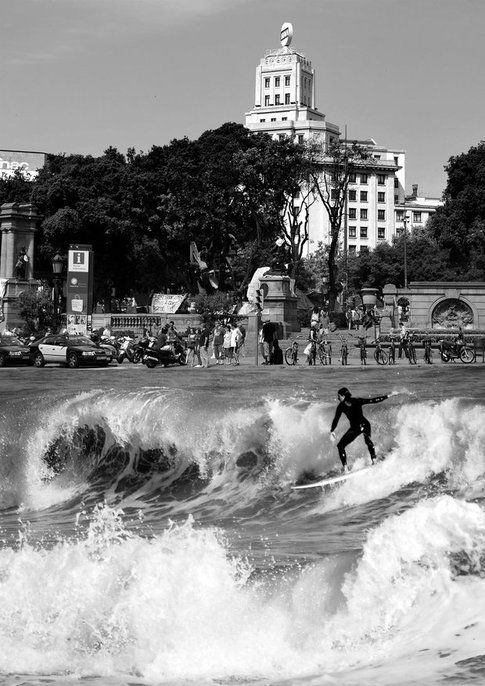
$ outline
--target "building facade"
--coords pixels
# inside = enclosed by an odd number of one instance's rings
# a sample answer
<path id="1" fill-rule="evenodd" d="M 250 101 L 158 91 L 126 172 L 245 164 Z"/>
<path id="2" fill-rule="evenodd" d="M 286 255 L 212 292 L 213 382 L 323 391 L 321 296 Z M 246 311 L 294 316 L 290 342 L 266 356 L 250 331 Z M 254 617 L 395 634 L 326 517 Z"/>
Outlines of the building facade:
<path id="1" fill-rule="evenodd" d="M 284 24 L 281 33 L 281 48 L 266 51 L 256 70 L 254 107 L 245 116 L 245 126 L 252 131 L 269 134 L 276 139 L 288 136 L 300 143 L 312 140 L 321 144 L 324 154 L 331 144 L 341 139 L 341 131 L 338 125 L 328 122 L 325 115 L 318 110 L 316 102 L 316 76 L 310 60 L 301 52 L 291 47 L 293 32 L 291 24 Z M 359 165 L 358 171 L 350 178 L 345 221 L 346 235 L 342 239 L 342 247 L 346 247 L 349 253 L 357 253 L 375 248 L 380 242 L 389 241 L 404 227 L 404 221 L 408 215 L 408 229 L 425 221 L 441 202 L 436 199 L 418 198 L 417 193 L 413 201 L 406 197 L 405 186 L 406 154 L 404 150 L 380 146 L 372 139 L 360 141 L 348 141 L 366 147 L 369 155 L 368 163 Z M 314 252 L 320 243 L 327 244 L 330 239 L 328 215 L 322 202 L 314 202 L 309 211 L 309 240 L 307 244 L 307 254 Z M 409 219 L 410 210 L 419 221 L 411 223 Z"/>

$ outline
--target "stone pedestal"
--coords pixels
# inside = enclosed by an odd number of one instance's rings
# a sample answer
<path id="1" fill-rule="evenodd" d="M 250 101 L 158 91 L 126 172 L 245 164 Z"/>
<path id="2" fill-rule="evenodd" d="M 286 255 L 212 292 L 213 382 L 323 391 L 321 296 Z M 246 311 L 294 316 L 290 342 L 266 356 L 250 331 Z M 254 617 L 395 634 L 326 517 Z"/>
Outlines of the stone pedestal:
<path id="1" fill-rule="evenodd" d="M 14 278 L 6 280 L 4 296 L 1 302 L 0 311 L 0 333 L 7 328 L 11 330 L 16 327 L 21 328 L 25 326 L 25 321 L 20 317 L 19 310 L 19 296 L 21 292 L 30 289 L 36 290 L 40 287 L 41 282 L 33 279 L 28 281 Z"/>
<path id="2" fill-rule="evenodd" d="M 283 337 L 286 338 L 288 333 L 301 331 L 297 315 L 297 297 L 291 293 L 290 284 L 290 278 L 282 273 L 268 272 L 261 280 L 261 287 L 264 293 L 263 308 L 261 315 L 261 321 L 281 322 L 283 329 Z"/>

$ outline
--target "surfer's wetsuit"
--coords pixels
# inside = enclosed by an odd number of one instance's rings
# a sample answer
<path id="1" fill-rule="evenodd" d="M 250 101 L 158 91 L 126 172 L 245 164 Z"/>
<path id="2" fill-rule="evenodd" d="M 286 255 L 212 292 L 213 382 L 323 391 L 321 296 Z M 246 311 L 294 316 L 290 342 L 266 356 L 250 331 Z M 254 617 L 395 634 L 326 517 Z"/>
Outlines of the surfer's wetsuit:
<path id="1" fill-rule="evenodd" d="M 344 467 L 347 465 L 347 458 L 345 448 L 362 433 L 372 461 L 376 459 L 374 444 L 371 439 L 371 427 L 369 422 L 363 415 L 362 406 L 366 404 L 373 404 L 381 402 L 387 399 L 388 395 L 381 396 L 367 399 L 350 397 L 339 403 L 331 427 L 331 433 L 335 430 L 342 414 L 343 414 L 349 419 L 350 427 L 340 440 L 337 445 L 339 456 Z"/>

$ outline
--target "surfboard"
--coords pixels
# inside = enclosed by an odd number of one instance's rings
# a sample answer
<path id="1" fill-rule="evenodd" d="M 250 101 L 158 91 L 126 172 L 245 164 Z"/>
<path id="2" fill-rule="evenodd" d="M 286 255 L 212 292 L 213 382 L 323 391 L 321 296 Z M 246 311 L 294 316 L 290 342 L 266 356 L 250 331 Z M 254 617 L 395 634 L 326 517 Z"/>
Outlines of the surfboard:
<path id="1" fill-rule="evenodd" d="M 334 477 L 327 478 L 314 482 L 302 485 L 298 485 L 292 486 L 292 490 L 300 490 L 326 486 L 344 481 L 354 477 L 363 473 L 371 469 L 372 467 L 368 466 L 356 470 L 340 474 Z"/>

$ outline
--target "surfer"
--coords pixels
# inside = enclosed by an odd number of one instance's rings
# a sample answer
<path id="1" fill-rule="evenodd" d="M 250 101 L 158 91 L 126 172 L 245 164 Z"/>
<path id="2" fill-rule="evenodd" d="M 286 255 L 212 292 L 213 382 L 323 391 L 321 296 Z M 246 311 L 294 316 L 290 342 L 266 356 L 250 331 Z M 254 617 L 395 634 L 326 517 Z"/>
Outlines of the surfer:
<path id="1" fill-rule="evenodd" d="M 350 471 L 347 465 L 347 458 L 345 448 L 361 434 L 363 434 L 371 459 L 373 465 L 376 460 L 375 449 L 371 437 L 371 427 L 369 422 L 363 415 L 362 406 L 366 404 L 372 404 L 384 401 L 388 398 L 388 395 L 365 399 L 352 397 L 351 392 L 345 387 L 338 390 L 339 405 L 337 407 L 330 431 L 332 437 L 335 441 L 335 431 L 342 413 L 349 419 L 350 427 L 337 443 L 337 447 L 342 465 L 342 472 Z"/>

